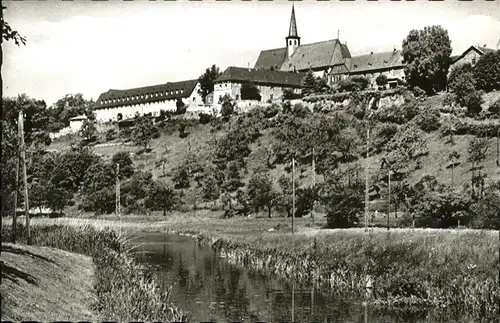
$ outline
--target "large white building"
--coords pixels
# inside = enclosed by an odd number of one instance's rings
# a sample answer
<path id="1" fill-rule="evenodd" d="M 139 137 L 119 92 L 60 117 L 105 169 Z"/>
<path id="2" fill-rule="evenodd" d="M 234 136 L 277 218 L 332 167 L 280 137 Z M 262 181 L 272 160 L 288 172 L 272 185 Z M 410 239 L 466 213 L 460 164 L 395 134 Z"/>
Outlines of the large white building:
<path id="1" fill-rule="evenodd" d="M 198 80 L 187 80 L 189 81 L 171 82 L 163 84 L 124 90 L 111 89 L 101 94 L 95 104 L 93 110 L 99 123 L 131 118 L 137 113 L 141 115 L 150 114 L 154 116 L 160 115 L 160 111 L 175 111 L 177 108 L 177 103 L 180 99 L 187 107 L 203 105 L 202 99 L 198 91 L 200 87 Z"/>

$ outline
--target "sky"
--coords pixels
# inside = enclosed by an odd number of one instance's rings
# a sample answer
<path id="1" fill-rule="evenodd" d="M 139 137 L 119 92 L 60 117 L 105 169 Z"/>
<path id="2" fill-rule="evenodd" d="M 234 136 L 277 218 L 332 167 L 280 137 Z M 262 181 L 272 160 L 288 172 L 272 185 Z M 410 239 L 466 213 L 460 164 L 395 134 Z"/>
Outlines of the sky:
<path id="1" fill-rule="evenodd" d="M 45 100 L 49 106 L 66 94 L 81 93 L 87 98 L 96 100 L 99 94 L 110 89 L 124 89 L 198 78 L 208 66 L 215 64 L 223 70 L 229 66 L 253 67 L 261 50 L 284 47 L 288 31 L 292 3 L 286 0 L 264 1 L 163 1 L 123 0 L 93 1 L 28 0 L 6 2 L 5 20 L 28 40 L 26 46 L 17 47 L 13 42 L 2 43 L 3 58 L 2 75 L 3 96 L 16 96 L 24 92 L 31 97 Z M 382 0 L 370 2 L 363 0 L 350 2 L 305 0 L 294 1 L 298 32 L 302 44 L 338 38 L 347 43 L 352 55 L 401 48 L 402 41 L 411 29 L 421 29 L 429 25 L 440 25 L 448 30 L 454 54 L 459 54 L 472 45 L 485 45 L 495 49 L 500 39 L 500 0 L 463 2 L 451 0 L 442 2 L 419 0 L 411 2 Z"/>

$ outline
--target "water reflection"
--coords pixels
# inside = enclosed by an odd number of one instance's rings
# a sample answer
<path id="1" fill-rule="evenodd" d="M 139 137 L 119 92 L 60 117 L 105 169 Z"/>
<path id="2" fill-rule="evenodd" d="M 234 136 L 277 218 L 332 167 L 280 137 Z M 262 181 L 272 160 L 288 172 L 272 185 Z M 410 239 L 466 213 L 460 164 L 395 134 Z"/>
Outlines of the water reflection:
<path id="1" fill-rule="evenodd" d="M 294 283 L 289 284 L 253 271 L 230 265 L 214 250 L 197 246 L 195 240 L 188 237 L 150 233 L 152 234 L 142 234 L 133 241 L 138 244 L 136 258 L 151 267 L 161 287 L 166 289 L 173 284 L 171 301 L 186 311 L 190 322 L 304 322 L 432 322 L 437 320 L 427 312 L 415 313 L 382 313 L 363 305 L 361 301 L 349 301 L 330 294 L 323 293 L 310 287 L 299 286 Z M 440 322 L 466 322 L 459 316 Z"/>

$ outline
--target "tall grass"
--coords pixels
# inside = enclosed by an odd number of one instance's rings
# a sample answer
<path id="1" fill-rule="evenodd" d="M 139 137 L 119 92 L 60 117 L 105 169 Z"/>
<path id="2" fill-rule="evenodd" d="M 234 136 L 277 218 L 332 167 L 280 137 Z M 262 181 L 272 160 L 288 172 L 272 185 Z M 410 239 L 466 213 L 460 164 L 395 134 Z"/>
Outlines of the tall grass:
<path id="1" fill-rule="evenodd" d="M 126 237 L 108 228 L 97 228 L 91 225 L 74 226 L 56 225 L 34 225 L 31 229 L 31 241 L 33 245 L 48 246 L 91 256 L 96 267 L 94 290 L 97 300 L 93 307 L 105 320 L 130 321 L 134 320 L 145 321 L 179 322 L 187 320 L 185 313 L 171 304 L 170 299 L 170 290 L 162 292 L 145 267 L 135 262 L 131 256 L 126 241 Z M 17 225 L 17 237 L 19 242 L 26 242 L 26 231 L 24 225 Z M 2 241 L 9 241 L 12 233 L 12 226 L 2 226 Z"/>

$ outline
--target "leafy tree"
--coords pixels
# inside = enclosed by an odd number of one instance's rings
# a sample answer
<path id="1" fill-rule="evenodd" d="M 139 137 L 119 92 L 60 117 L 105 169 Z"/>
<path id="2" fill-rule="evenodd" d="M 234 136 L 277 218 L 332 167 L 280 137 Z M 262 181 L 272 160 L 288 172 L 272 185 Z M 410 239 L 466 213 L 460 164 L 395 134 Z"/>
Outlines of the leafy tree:
<path id="1" fill-rule="evenodd" d="M 469 143 L 468 152 L 468 160 L 471 164 L 471 183 L 472 193 L 473 197 L 477 198 L 477 197 L 481 198 L 483 196 L 486 173 L 481 175 L 481 170 L 483 167 L 481 163 L 486 159 L 487 152 L 489 148 L 488 139 L 487 137 L 474 137 Z M 476 191 L 477 188 L 480 191 Z"/>
<path id="2" fill-rule="evenodd" d="M 498 49 L 497 51 L 485 54 L 479 59 L 477 63 L 474 67 L 473 73 L 476 84 L 476 88 L 480 90 L 484 90 L 488 92 L 495 90 L 500 90 L 500 52 Z"/>
<path id="3" fill-rule="evenodd" d="M 384 74 L 380 74 L 382 75 L 377 76 L 376 80 L 376 84 L 379 86 L 384 87 L 387 85 L 388 81 L 388 79 L 386 75 Z"/>
<path id="4" fill-rule="evenodd" d="M 218 67 L 214 64 L 209 68 L 206 69 L 205 73 L 200 76 L 199 78 L 200 86 L 199 93 L 203 100 L 205 101 L 206 98 L 208 94 L 212 93 L 214 90 L 214 83 L 217 78 L 221 75 L 221 73 Z"/>
<path id="5" fill-rule="evenodd" d="M 431 107 L 427 107 L 422 109 L 421 109 L 419 114 L 412 120 L 418 125 L 418 127 L 422 130 L 428 133 L 432 132 L 440 128 L 440 114 L 439 110 Z"/>
<path id="6" fill-rule="evenodd" d="M 358 165 L 345 171 L 331 174 L 326 178 L 325 182 L 320 189 L 320 199 L 327 208 L 327 227 L 332 228 L 346 228 L 356 225 L 359 221 L 359 217 L 362 213 L 364 208 L 364 184 L 359 175 L 360 169 Z"/>
<path id="7" fill-rule="evenodd" d="M 268 217 L 271 218 L 271 214 L 273 205 L 273 201 L 275 200 L 276 194 L 273 188 L 272 181 L 267 172 L 257 172 L 252 175 L 248 184 L 248 189 L 247 193 L 249 198 L 250 203 L 253 208 L 255 213 L 259 213 L 258 212 L 261 206 L 267 207 L 268 211 Z"/>
<path id="8" fill-rule="evenodd" d="M 300 94 L 296 94 L 293 89 L 289 88 L 285 88 L 284 90 L 283 88 L 283 92 L 282 99 L 285 100 L 291 100 L 300 98 L 301 96 Z"/>
<path id="9" fill-rule="evenodd" d="M 143 117 L 139 117 L 136 121 L 136 123 L 132 132 L 133 142 L 138 146 L 143 146 L 144 150 L 147 150 L 150 142 L 153 138 L 155 131 L 155 127 L 150 117 L 145 116 Z"/>
<path id="10" fill-rule="evenodd" d="M 179 203 L 179 198 L 175 190 L 168 186 L 164 183 L 158 181 L 154 181 L 151 185 L 149 189 L 148 194 L 146 198 L 146 208 L 153 210 L 163 210 L 163 216 L 166 216 L 166 212 L 174 209 Z"/>
<path id="11" fill-rule="evenodd" d="M 278 179 L 278 183 L 281 190 L 275 197 L 275 201 L 273 203 L 282 211 L 286 212 L 287 217 L 292 217 L 293 213 L 292 212 L 293 205 L 292 188 L 292 179 L 288 176 L 283 175 Z"/>
<path id="12" fill-rule="evenodd" d="M 453 69 L 450 75 L 449 80 L 449 89 L 455 94 L 456 102 L 462 106 L 467 107 L 469 114 L 473 115 L 479 113 L 481 109 L 482 100 L 481 95 L 475 88 L 475 82 L 472 71 L 472 66 L 469 64 L 464 64 Z"/>
<path id="13" fill-rule="evenodd" d="M 247 82 L 243 82 L 240 90 L 241 94 L 241 99 L 244 100 L 255 100 L 260 101 L 261 97 L 259 89 L 252 83 Z"/>
<path id="14" fill-rule="evenodd" d="M 227 192 L 236 192 L 240 187 L 244 186 L 242 179 L 241 173 L 242 169 L 241 165 L 235 161 L 230 161 L 227 166 L 224 176 L 223 189 Z"/>
<path id="15" fill-rule="evenodd" d="M 227 94 L 222 97 L 222 104 L 221 111 L 222 117 L 226 120 L 227 120 L 231 117 L 230 116 L 234 114 L 234 110 L 235 104 L 230 97 Z"/>
<path id="16" fill-rule="evenodd" d="M 492 114 L 497 115 L 495 116 L 500 117 L 500 98 L 493 103 L 491 105 L 488 109 L 488 111 Z"/>
<path id="17" fill-rule="evenodd" d="M 185 166 L 187 165 L 183 164 L 176 168 L 174 175 L 172 179 L 174 183 L 174 188 L 178 189 L 182 189 L 189 188 L 190 186 L 190 178 L 189 169 Z"/>
<path id="18" fill-rule="evenodd" d="M 317 87 L 317 82 L 316 78 L 313 73 L 312 70 L 309 70 L 306 75 L 303 79 L 301 83 L 302 87 L 302 93 L 304 96 L 308 96 L 312 94 L 316 93 Z"/>
<path id="19" fill-rule="evenodd" d="M 207 201 L 213 201 L 215 205 L 216 200 L 219 198 L 220 194 L 220 189 L 219 182 L 213 173 L 212 172 L 208 174 L 204 177 L 204 178 L 202 186 L 202 196 L 203 200 Z"/>
<path id="20" fill-rule="evenodd" d="M 86 113 L 87 119 L 83 121 L 82 127 L 80 131 L 80 135 L 83 137 L 82 144 L 85 145 L 97 141 L 97 129 L 95 124 L 96 122 L 96 117 L 92 110 L 87 110 Z"/>
<path id="21" fill-rule="evenodd" d="M 402 53 L 405 65 L 404 70 L 408 84 L 413 87 L 417 86 L 426 91 L 428 95 L 436 92 L 445 88 L 446 82 L 446 78 L 449 66 L 449 58 L 452 51 L 451 46 L 451 42 L 447 31 L 440 26 L 429 26 L 421 30 L 411 30 L 406 38 L 403 40 Z"/>
<path id="22" fill-rule="evenodd" d="M 296 190 L 297 199 L 296 204 L 296 217 L 302 217 L 310 213 L 314 205 L 314 201 L 318 200 L 318 189 L 311 187 L 306 187 L 304 188 L 300 188 Z"/>
<path id="23" fill-rule="evenodd" d="M 186 104 L 185 104 L 181 98 L 178 98 L 176 102 L 176 114 L 184 114 L 186 112 L 187 108 Z"/>
<path id="24" fill-rule="evenodd" d="M 91 165 L 88 169 L 83 179 L 82 206 L 83 210 L 88 211 L 92 211 L 98 213 L 112 213 L 115 209 L 115 177 L 112 165 L 101 160 L 99 160 Z"/>
<path id="25" fill-rule="evenodd" d="M 454 169 L 458 162 L 461 156 L 460 155 L 457 151 L 452 151 L 448 156 L 448 160 L 450 163 L 449 167 L 451 167 L 451 185 L 453 188 L 454 180 Z"/>
<path id="26" fill-rule="evenodd" d="M 471 210 L 474 215 L 473 223 L 473 227 L 479 228 L 483 228 L 499 230 L 500 228 L 500 203 L 497 201 L 500 201 L 500 181 L 497 182 L 489 186 L 485 191 L 485 193 L 482 199 L 474 202 L 471 206 Z"/>
<path id="27" fill-rule="evenodd" d="M 1 146 L 0 171 L 1 173 L 1 183 L 0 187 L 2 207 L 2 212 L 1 217 L 7 211 L 13 202 L 12 195 L 15 189 L 16 178 L 15 173 L 17 158 L 17 152 L 19 147 L 19 143 L 17 139 L 17 128 L 14 124 L 3 119 L 5 113 L 2 113 L 1 127 L 2 139 L 0 142 Z"/>
<path id="28" fill-rule="evenodd" d="M 12 28 L 8 22 L 4 20 L 4 11 L 8 8 L 2 5 L 1 17 L 2 33 L 2 37 L 4 41 L 9 41 L 13 40 L 18 47 L 21 43 L 24 45 L 26 44 L 26 39 L 25 37 L 20 35 L 18 31 L 12 29 Z"/>
<path id="29" fill-rule="evenodd" d="M 119 178 L 122 180 L 128 178 L 129 178 L 133 175 L 134 171 L 133 162 L 130 156 L 130 153 L 125 151 L 121 151 L 116 153 L 112 156 L 112 165 L 120 164 L 119 165 Z"/>
<path id="30" fill-rule="evenodd" d="M 130 213 L 133 212 L 144 212 L 147 208 L 147 198 L 151 196 L 150 190 L 153 184 L 154 185 L 151 172 L 140 171 L 136 171 L 128 181 L 124 182 L 121 191 L 122 204 L 126 207 L 126 211 Z"/>
<path id="31" fill-rule="evenodd" d="M 77 93 L 75 94 L 66 94 L 63 98 L 59 99 L 49 111 L 49 115 L 51 122 L 57 123 L 63 125 L 63 127 L 69 126 L 69 119 L 78 116 L 86 114 L 92 109 L 94 102 L 90 100 L 85 99 L 81 93 Z M 53 131 L 56 131 L 62 129 L 62 127 L 58 129 L 54 127 Z"/>

